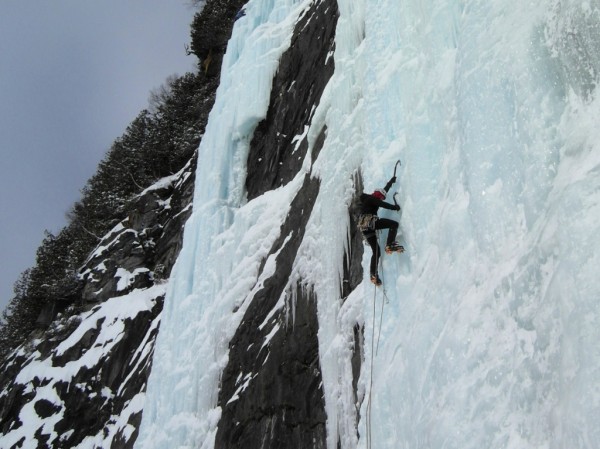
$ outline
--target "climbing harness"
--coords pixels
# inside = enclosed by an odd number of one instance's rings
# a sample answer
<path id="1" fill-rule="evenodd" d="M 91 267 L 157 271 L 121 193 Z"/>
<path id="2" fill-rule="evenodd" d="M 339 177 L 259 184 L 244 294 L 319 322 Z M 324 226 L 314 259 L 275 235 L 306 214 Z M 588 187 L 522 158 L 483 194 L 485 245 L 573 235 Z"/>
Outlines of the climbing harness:
<path id="1" fill-rule="evenodd" d="M 364 233 L 370 231 L 374 231 L 378 217 L 377 215 L 369 214 L 361 214 L 358 219 L 357 226 L 360 231 Z"/>

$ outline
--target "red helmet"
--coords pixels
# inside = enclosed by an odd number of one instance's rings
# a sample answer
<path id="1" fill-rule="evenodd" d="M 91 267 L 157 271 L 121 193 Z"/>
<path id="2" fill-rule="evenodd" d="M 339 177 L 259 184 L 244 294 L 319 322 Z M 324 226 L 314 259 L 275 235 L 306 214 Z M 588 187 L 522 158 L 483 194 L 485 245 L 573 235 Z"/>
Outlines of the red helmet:
<path id="1" fill-rule="evenodd" d="M 384 189 L 377 189 L 373 192 L 372 196 L 380 200 L 384 200 L 386 197 L 386 193 Z"/>

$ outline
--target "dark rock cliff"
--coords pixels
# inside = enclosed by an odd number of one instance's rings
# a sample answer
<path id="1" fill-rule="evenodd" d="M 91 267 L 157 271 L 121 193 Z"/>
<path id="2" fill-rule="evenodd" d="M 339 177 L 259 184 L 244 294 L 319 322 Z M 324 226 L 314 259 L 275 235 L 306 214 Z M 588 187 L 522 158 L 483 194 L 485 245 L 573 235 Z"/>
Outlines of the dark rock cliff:
<path id="1" fill-rule="evenodd" d="M 230 345 L 229 362 L 222 376 L 219 405 L 223 409 L 214 448 L 326 448 L 326 418 L 318 344 L 317 292 L 300 281 L 296 286 L 294 310 L 281 309 L 272 312 L 288 283 L 293 264 L 319 189 L 319 180 L 307 174 L 299 194 L 293 201 L 287 218 L 282 226 L 279 240 L 275 242 L 269 254 L 277 254 L 277 271 L 254 296 Z M 312 115 L 334 70 L 333 59 L 335 29 L 339 14 L 335 0 L 315 1 L 296 25 L 290 47 L 283 55 L 273 85 L 267 117 L 261 122 L 254 133 L 249 154 L 246 186 L 249 200 L 288 182 L 299 172 L 308 149 L 307 139 L 293 140 L 310 125 Z M 344 296 L 348 295 L 362 280 L 362 238 L 352 231 L 350 244 L 351 254 L 344 265 Z M 355 387 L 360 369 L 360 348 L 361 330 L 356 328 Z M 312 150 L 312 160 L 316 160 L 328 130 L 323 129 Z"/>
<path id="2" fill-rule="evenodd" d="M 216 448 L 253 447 L 281 448 L 298 447 L 324 447 L 325 435 L 325 415 L 318 352 L 316 301 L 313 292 L 299 287 L 301 307 L 296 307 L 294 323 L 288 322 L 282 309 L 271 317 L 266 325 L 261 326 L 277 303 L 289 279 L 295 254 L 302 240 L 303 232 L 319 188 L 318 180 L 307 175 L 301 193 L 293 202 L 288 217 L 282 228 L 281 238 L 273 245 L 272 253 L 279 251 L 276 262 L 278 268 L 275 274 L 264 283 L 264 287 L 256 293 L 230 345 L 229 363 L 223 374 L 219 400 L 223 412 L 216 439 Z M 263 344 L 270 334 L 269 345 Z M 291 235 L 289 241 L 284 238 Z"/>
<path id="3" fill-rule="evenodd" d="M 290 181 L 296 174 L 300 168 L 308 147 L 305 138 L 298 142 L 294 141 L 295 136 L 302 135 L 304 130 L 310 123 L 311 117 L 334 70 L 333 58 L 335 30 L 339 14 L 336 1 L 332 0 L 316 1 L 298 23 L 294 32 L 289 49 L 282 56 L 278 70 L 273 81 L 269 108 L 265 119 L 260 122 L 254 133 L 248 158 L 246 186 L 249 200 L 267 191 L 280 186 Z"/>
<path id="4" fill-rule="evenodd" d="M 46 331 L 10 357 L 0 373 L 0 430 L 4 436 L 0 438 L 2 448 L 35 447 L 74 447 L 86 440 L 95 440 L 98 447 L 132 448 L 141 418 L 141 400 L 139 394 L 144 391 L 151 364 L 153 344 L 158 328 L 164 293 L 160 280 L 168 276 L 181 246 L 183 227 L 191 211 L 195 166 L 194 158 L 180 173 L 156 184 L 137 197 L 127 218 L 105 236 L 88 260 L 83 271 L 85 311 L 67 318 L 59 316 Z M 43 424 L 37 429 L 26 429 L 23 422 L 31 422 L 31 413 Z"/>

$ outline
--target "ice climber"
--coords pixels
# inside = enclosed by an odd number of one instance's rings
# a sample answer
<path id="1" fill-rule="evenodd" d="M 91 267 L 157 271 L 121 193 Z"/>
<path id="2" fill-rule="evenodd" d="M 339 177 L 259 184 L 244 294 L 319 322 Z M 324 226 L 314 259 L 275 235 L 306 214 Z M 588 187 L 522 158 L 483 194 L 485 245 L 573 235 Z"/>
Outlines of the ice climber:
<path id="1" fill-rule="evenodd" d="M 377 237 L 377 231 L 383 229 L 389 229 L 385 249 L 388 254 L 395 252 L 403 253 L 404 248 L 395 241 L 398 228 L 398 222 L 390 219 L 377 217 L 377 212 L 380 207 L 387 209 L 398 211 L 400 210 L 400 206 L 396 204 L 391 204 L 384 201 L 389 190 L 396 181 L 396 177 L 394 175 L 383 189 L 377 189 L 371 194 L 362 193 L 360 197 L 360 215 L 358 221 L 358 226 L 372 250 L 372 255 L 370 263 L 370 279 L 375 285 L 380 286 L 382 282 L 378 275 L 377 269 L 380 256 L 380 249 Z"/>

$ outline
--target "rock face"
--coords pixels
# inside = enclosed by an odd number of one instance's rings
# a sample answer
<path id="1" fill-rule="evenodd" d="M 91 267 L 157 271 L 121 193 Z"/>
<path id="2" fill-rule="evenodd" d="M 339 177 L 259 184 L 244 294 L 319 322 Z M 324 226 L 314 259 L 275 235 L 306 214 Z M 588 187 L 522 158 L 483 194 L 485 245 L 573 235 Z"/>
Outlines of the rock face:
<path id="1" fill-rule="evenodd" d="M 299 288 L 305 298 L 298 298 L 303 307 L 296 307 L 294 323 L 289 322 L 282 310 L 269 318 L 270 313 L 281 296 L 289 278 L 295 254 L 302 240 L 303 232 L 319 188 L 318 180 L 307 175 L 300 195 L 293 202 L 289 214 L 282 228 L 281 236 L 271 251 L 271 255 L 278 252 L 276 273 L 265 282 L 263 288 L 256 293 L 230 345 L 229 363 L 223 374 L 219 402 L 223 412 L 216 439 L 216 448 L 255 447 L 283 448 L 290 447 L 325 447 L 325 414 L 318 353 L 318 325 L 314 292 Z"/>
<path id="2" fill-rule="evenodd" d="M 94 447 L 130 448 L 134 443 L 141 417 L 145 387 L 151 364 L 153 345 L 158 329 L 165 290 L 162 279 L 168 276 L 181 246 L 183 227 L 191 211 L 195 166 L 195 158 L 179 173 L 160 181 L 137 197 L 128 217 L 105 236 L 88 260 L 82 274 L 84 282 L 84 312 L 69 318 L 58 317 L 45 332 L 10 357 L 0 373 L 0 429 L 2 433 L 0 444 L 1 448 L 36 447 L 69 448 L 84 443 Z"/>
<path id="3" fill-rule="evenodd" d="M 259 123 L 252 140 L 247 165 L 248 169 L 246 184 L 248 199 L 252 199 L 268 190 L 278 187 L 290 181 L 299 170 L 307 150 L 307 140 L 293 141 L 295 136 L 304 134 L 325 87 L 334 71 L 333 57 L 335 30 L 339 14 L 336 1 L 326 0 L 314 3 L 298 23 L 292 38 L 290 48 L 283 54 L 273 85 L 267 117 Z"/>
<path id="4" fill-rule="evenodd" d="M 147 288 L 153 285 L 155 279 L 164 279 L 168 277 L 181 247 L 181 230 L 191 212 L 196 156 L 179 174 L 160 181 L 145 191 L 134 200 L 128 217 L 104 237 L 84 266 L 82 275 L 85 282 L 82 295 L 84 303 L 102 302 L 108 298 L 126 294 L 138 288 Z"/>
<path id="5" fill-rule="evenodd" d="M 326 448 L 326 418 L 318 344 L 317 292 L 299 282 L 294 310 L 273 310 L 289 281 L 290 273 L 319 189 L 319 180 L 307 174 L 299 194 L 293 201 L 287 218 L 282 226 L 279 240 L 275 242 L 269 254 L 277 254 L 277 271 L 254 296 L 234 337 L 230 343 L 229 362 L 223 373 L 218 403 L 222 410 L 214 448 Z M 329 58 L 334 49 L 334 37 L 338 14 L 335 0 L 325 0 L 313 4 L 297 24 L 289 50 L 283 54 L 278 72 L 274 79 L 268 114 L 255 131 L 249 155 L 246 188 L 250 199 L 288 182 L 298 173 L 308 148 L 306 137 L 299 141 L 291 140 L 295 136 L 305 134 L 313 112 L 333 72 L 333 58 Z M 352 232 L 350 247 L 352 253 L 345 264 L 344 295 L 348 295 L 362 280 L 362 241 L 358 233 Z M 361 330 L 356 328 L 355 386 L 360 368 L 360 344 Z M 323 129 L 313 148 L 312 160 L 316 159 L 324 141 L 327 130 Z"/>

